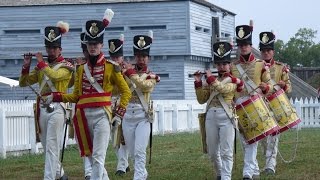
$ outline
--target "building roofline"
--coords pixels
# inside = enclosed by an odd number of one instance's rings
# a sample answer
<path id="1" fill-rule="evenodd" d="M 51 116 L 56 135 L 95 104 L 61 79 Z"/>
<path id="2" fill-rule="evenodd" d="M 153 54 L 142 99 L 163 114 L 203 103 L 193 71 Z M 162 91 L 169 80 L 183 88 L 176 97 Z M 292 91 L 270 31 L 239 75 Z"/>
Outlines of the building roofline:
<path id="1" fill-rule="evenodd" d="M 1 0 L 0 3 L 0 7 L 13 7 L 38 6 L 69 5 L 74 5 L 95 4 L 108 4 L 129 3 L 134 3 L 153 2 L 157 2 L 176 1 L 182 1 L 180 0 L 108 0 L 107 2 L 103 0 L 81 0 L 77 3 L 74 2 L 74 0 L 61 0 L 49 1 L 49 2 L 45 0 Z M 218 11 L 227 12 L 231 15 L 235 16 L 236 14 L 232 12 L 220 7 L 213 4 L 204 0 L 182 0 L 185 1 L 189 1 L 197 3 L 208 7 L 214 11 Z"/>

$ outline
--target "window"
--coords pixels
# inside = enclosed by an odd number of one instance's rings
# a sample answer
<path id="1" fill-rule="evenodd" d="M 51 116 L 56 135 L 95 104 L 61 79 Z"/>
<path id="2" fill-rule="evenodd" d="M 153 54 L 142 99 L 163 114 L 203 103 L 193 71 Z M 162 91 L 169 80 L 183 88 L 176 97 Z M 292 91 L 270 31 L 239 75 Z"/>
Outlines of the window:
<path id="1" fill-rule="evenodd" d="M 5 35 L 6 34 L 10 34 L 14 35 L 19 34 L 33 34 L 37 33 L 40 34 L 40 29 L 12 29 L 10 30 L 9 28 L 8 30 L 4 30 Z"/>
<path id="2" fill-rule="evenodd" d="M 210 29 L 206 28 L 205 29 L 204 27 L 203 32 L 208 33 L 210 33 Z"/>
<path id="3" fill-rule="evenodd" d="M 107 31 L 124 31 L 124 27 L 108 27 L 104 30 Z"/>
<path id="4" fill-rule="evenodd" d="M 202 27 L 198 26 L 196 26 L 195 29 L 197 31 L 202 31 Z"/>
<path id="5" fill-rule="evenodd" d="M 162 74 L 155 73 L 160 77 L 160 80 L 169 79 L 169 74 L 168 73 Z"/>
<path id="6" fill-rule="evenodd" d="M 71 28 L 70 27 L 69 32 L 82 32 L 82 28 Z"/>
<path id="7" fill-rule="evenodd" d="M 131 30 L 152 30 L 163 29 L 167 29 L 166 25 L 154 25 L 150 26 L 132 26 L 128 28 Z"/>

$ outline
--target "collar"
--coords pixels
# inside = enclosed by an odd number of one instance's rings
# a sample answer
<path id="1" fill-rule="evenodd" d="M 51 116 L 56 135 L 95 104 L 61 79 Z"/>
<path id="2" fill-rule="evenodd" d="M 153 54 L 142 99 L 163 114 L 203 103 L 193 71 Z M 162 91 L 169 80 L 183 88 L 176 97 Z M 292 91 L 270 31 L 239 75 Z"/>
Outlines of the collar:
<path id="1" fill-rule="evenodd" d="M 275 64 L 275 60 L 272 58 L 269 62 L 265 60 L 265 64 L 270 68 L 271 67 Z"/>
<path id="2" fill-rule="evenodd" d="M 243 63 L 251 62 L 255 59 L 255 55 L 254 57 L 253 53 L 250 53 L 249 57 L 247 58 L 249 59 L 244 59 L 246 58 L 241 55 L 240 56 L 240 62 Z"/>
<path id="3" fill-rule="evenodd" d="M 49 63 L 50 65 L 54 65 L 61 62 L 65 60 L 63 56 L 61 54 L 60 56 L 56 58 L 53 62 Z"/>
<path id="4" fill-rule="evenodd" d="M 145 66 L 141 69 L 140 70 L 136 67 L 138 66 L 135 66 L 135 70 L 139 73 L 148 73 L 149 71 L 147 66 Z"/>
<path id="5" fill-rule="evenodd" d="M 98 59 L 96 63 L 96 66 L 100 66 L 104 64 L 105 62 L 105 57 L 103 53 L 101 52 L 98 57 Z M 92 67 L 91 62 L 90 64 L 90 60 L 87 60 L 88 65 L 91 67 Z"/>

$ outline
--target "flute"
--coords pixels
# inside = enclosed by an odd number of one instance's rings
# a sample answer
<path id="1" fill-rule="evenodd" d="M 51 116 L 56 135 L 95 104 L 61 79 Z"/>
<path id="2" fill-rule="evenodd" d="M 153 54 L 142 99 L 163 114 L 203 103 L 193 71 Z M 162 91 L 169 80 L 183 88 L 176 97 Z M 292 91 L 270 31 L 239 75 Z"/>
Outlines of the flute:
<path id="1" fill-rule="evenodd" d="M 32 53 L 31 53 L 28 53 L 20 55 L 25 57 L 26 56 L 30 56 L 35 57 L 37 55 Z M 49 56 L 47 55 L 41 55 L 46 58 Z"/>

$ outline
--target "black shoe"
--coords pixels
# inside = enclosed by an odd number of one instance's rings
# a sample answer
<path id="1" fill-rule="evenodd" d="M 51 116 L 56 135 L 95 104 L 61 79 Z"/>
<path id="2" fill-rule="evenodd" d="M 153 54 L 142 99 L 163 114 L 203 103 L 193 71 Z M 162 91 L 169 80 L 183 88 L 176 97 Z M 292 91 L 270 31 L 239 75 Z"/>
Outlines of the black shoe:
<path id="1" fill-rule="evenodd" d="M 116 171 L 115 175 L 120 176 L 124 176 L 125 174 L 125 172 L 120 170 Z"/>
<path id="2" fill-rule="evenodd" d="M 221 176 L 217 176 L 216 180 L 217 178 L 217 180 L 221 180 Z"/>
<path id="3" fill-rule="evenodd" d="M 130 168 L 129 165 L 126 169 L 126 173 L 129 172 L 130 172 Z"/>
<path id="4" fill-rule="evenodd" d="M 85 180 L 90 180 L 91 176 L 87 176 L 86 175 Z"/>
<path id="5" fill-rule="evenodd" d="M 68 177 L 65 173 L 62 177 L 61 176 L 59 180 L 68 180 Z"/>
<path id="6" fill-rule="evenodd" d="M 246 176 L 243 177 L 243 180 L 252 180 L 252 178 L 246 175 Z"/>
<path id="7" fill-rule="evenodd" d="M 275 173 L 272 169 L 268 168 L 264 170 L 264 173 L 268 175 L 275 175 Z"/>

